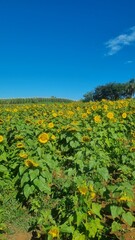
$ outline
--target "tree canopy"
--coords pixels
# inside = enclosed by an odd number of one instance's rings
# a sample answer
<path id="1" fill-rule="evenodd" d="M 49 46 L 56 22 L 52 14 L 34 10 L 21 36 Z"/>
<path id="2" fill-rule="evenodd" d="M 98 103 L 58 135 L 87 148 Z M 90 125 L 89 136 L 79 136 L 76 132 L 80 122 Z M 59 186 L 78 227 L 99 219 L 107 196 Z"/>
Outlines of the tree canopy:
<path id="1" fill-rule="evenodd" d="M 135 91 L 135 79 L 131 79 L 126 83 L 109 83 L 105 85 L 103 85 L 96 87 L 94 91 L 91 91 L 85 94 L 84 94 L 83 98 L 84 97 L 83 101 L 85 102 L 92 101 L 99 101 L 103 99 L 111 100 L 115 100 L 127 98 L 131 98 L 134 97 Z"/>

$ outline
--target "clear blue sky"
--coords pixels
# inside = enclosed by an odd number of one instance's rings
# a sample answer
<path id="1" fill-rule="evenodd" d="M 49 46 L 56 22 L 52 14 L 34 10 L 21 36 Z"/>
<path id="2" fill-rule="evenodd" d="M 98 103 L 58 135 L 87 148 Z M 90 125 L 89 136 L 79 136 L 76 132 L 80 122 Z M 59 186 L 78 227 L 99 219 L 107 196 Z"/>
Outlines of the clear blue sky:
<path id="1" fill-rule="evenodd" d="M 135 77 L 135 0 L 0 0 L 0 98 L 27 97 L 49 97 L 53 96 L 78 100 L 87 92 L 92 90 L 96 87 L 111 82 L 125 82 Z"/>

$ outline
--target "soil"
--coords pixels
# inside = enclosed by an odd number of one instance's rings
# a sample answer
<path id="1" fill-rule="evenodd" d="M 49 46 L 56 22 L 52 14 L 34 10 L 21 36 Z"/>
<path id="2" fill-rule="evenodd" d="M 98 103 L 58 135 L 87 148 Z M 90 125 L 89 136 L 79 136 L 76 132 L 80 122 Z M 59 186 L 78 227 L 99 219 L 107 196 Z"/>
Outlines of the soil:
<path id="1" fill-rule="evenodd" d="M 31 233 L 23 232 L 17 232 L 17 233 L 10 235 L 5 235 L 3 239 L 6 240 L 31 240 L 32 236 L 32 234 Z"/>

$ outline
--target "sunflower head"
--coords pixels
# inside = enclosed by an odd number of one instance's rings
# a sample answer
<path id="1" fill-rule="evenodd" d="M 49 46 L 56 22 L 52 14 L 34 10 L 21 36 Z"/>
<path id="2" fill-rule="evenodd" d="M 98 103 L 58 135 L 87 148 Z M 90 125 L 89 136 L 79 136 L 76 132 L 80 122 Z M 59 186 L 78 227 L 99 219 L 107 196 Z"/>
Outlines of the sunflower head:
<path id="1" fill-rule="evenodd" d="M 42 133 L 38 136 L 38 140 L 40 143 L 44 143 L 43 144 L 48 142 L 49 140 L 49 135 L 46 133 Z"/>

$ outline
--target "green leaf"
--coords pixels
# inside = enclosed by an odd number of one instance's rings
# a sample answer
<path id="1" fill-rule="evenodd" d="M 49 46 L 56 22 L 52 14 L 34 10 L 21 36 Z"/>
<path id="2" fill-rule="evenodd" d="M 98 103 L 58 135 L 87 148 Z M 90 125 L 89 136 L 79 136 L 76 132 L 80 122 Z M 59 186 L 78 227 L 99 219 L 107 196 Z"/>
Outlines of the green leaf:
<path id="1" fill-rule="evenodd" d="M 96 214 L 99 218 L 102 218 L 101 213 L 100 215 L 101 205 L 97 203 L 92 203 L 92 213 Z"/>
<path id="2" fill-rule="evenodd" d="M 76 159 L 76 162 L 79 166 L 82 173 L 83 171 L 84 166 L 83 161 L 78 159 L 77 161 Z"/>
<path id="3" fill-rule="evenodd" d="M 52 182 L 52 173 L 49 172 L 47 168 L 46 170 L 44 170 L 41 174 L 42 177 L 48 180 L 46 181 L 48 182 Z"/>
<path id="4" fill-rule="evenodd" d="M 111 228 L 112 230 L 112 232 L 116 232 L 120 230 L 121 230 L 121 224 L 116 222 L 115 220 L 112 224 Z"/>
<path id="5" fill-rule="evenodd" d="M 135 180 L 135 170 L 134 172 L 133 170 L 132 175 L 134 178 Z"/>
<path id="6" fill-rule="evenodd" d="M 73 235 L 72 240 L 85 240 L 86 239 L 84 234 L 79 233 L 79 231 L 75 230 L 77 231 L 74 231 Z"/>
<path id="7" fill-rule="evenodd" d="M 31 169 L 29 172 L 29 175 L 32 182 L 37 176 L 39 176 L 39 169 L 33 169 L 35 170 Z"/>
<path id="8" fill-rule="evenodd" d="M 76 212 L 77 218 L 77 228 L 82 222 L 82 221 L 86 219 L 87 215 L 84 213 L 78 211 Z"/>
<path id="9" fill-rule="evenodd" d="M 42 154 L 42 152 L 40 146 L 39 148 L 38 146 L 37 151 L 40 158 Z"/>
<path id="10" fill-rule="evenodd" d="M 8 153 L 4 152 L 0 155 L 0 161 L 4 161 L 2 160 L 7 161 L 7 154 Z"/>
<path id="11" fill-rule="evenodd" d="M 122 217 L 126 223 L 130 226 L 132 226 L 133 222 L 135 221 L 135 217 L 133 216 L 131 212 L 126 212 L 125 214 L 125 211 L 122 215 Z"/>
<path id="12" fill-rule="evenodd" d="M 19 170 L 20 175 L 21 175 L 25 172 L 26 168 L 26 166 L 21 166 L 20 165 Z"/>
<path id="13" fill-rule="evenodd" d="M 88 222 L 84 224 L 86 228 L 87 231 L 89 231 L 89 238 L 95 238 L 95 237 L 98 231 L 103 229 L 103 227 L 101 223 L 99 218 L 95 218 L 97 219 L 92 219 L 91 222 Z"/>
<path id="14" fill-rule="evenodd" d="M 65 223 L 60 226 L 60 231 L 66 233 L 73 233 L 74 231 L 74 227 L 73 226 L 69 226 Z"/>
<path id="15" fill-rule="evenodd" d="M 27 171 L 26 174 L 25 172 L 21 179 L 21 187 L 23 187 L 24 183 L 29 182 L 29 176 Z"/>
<path id="16" fill-rule="evenodd" d="M 39 178 L 35 178 L 37 179 L 34 179 L 33 183 L 34 183 L 37 188 L 38 186 L 38 188 L 41 192 L 44 191 L 44 183 L 42 181 L 41 182 Z"/>
<path id="17" fill-rule="evenodd" d="M 29 184 L 27 184 L 24 186 L 23 193 L 24 191 L 24 195 L 28 200 L 28 198 L 31 194 L 32 193 L 31 188 Z"/>
<path id="18" fill-rule="evenodd" d="M 106 182 L 109 178 L 109 173 L 107 168 L 105 167 L 101 167 L 103 168 L 98 168 L 97 171 L 102 177 Z"/>
<path id="19" fill-rule="evenodd" d="M 79 142 L 75 141 L 70 141 L 70 146 L 73 148 L 77 148 L 79 146 Z"/>
<path id="20" fill-rule="evenodd" d="M 108 138 L 106 138 L 105 141 L 106 144 L 109 148 L 111 146 L 110 142 Z"/>
<path id="21" fill-rule="evenodd" d="M 46 183 L 44 178 L 40 176 L 39 178 L 34 179 L 33 183 L 34 183 L 37 188 L 38 186 L 38 189 L 42 192 L 46 192 L 44 193 L 50 194 L 51 190 L 49 186 L 48 187 L 48 183 Z"/>
<path id="22" fill-rule="evenodd" d="M 5 166 L 1 165 L 0 166 L 0 172 L 2 173 L 3 172 L 7 172 L 8 170 Z"/>
<path id="23" fill-rule="evenodd" d="M 122 207 L 118 207 L 118 206 L 113 205 L 110 207 L 112 218 L 114 219 L 119 216 L 121 216 L 124 211 Z"/>

